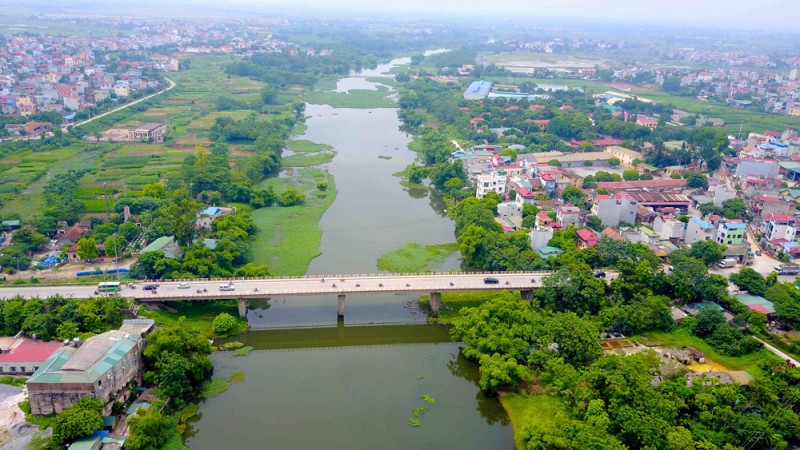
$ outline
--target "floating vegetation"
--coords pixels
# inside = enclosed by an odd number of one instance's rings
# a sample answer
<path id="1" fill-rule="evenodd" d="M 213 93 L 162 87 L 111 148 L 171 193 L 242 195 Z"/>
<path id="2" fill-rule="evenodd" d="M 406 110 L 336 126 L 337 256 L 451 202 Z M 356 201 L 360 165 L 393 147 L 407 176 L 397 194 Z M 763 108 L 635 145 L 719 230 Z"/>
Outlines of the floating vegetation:
<path id="1" fill-rule="evenodd" d="M 253 347 L 247 346 L 238 349 L 234 351 L 232 357 L 236 357 L 247 356 L 253 349 Z"/>
<path id="2" fill-rule="evenodd" d="M 201 395 L 205 398 L 210 398 L 223 393 L 228 389 L 228 384 L 226 380 L 221 378 L 215 378 L 210 381 L 206 382 L 203 387 Z"/>
<path id="3" fill-rule="evenodd" d="M 392 156 L 384 155 L 379 155 L 378 158 L 380 159 L 387 160 L 391 160 L 392 158 Z"/>
<path id="4" fill-rule="evenodd" d="M 408 419 L 407 417 L 408 423 L 411 427 L 421 427 L 421 421 L 417 419 L 413 419 L 409 417 Z"/>
<path id="5" fill-rule="evenodd" d="M 421 399 L 427 403 L 428 403 L 435 406 L 437 403 L 437 401 L 428 395 L 427 394 L 423 394 L 421 397 Z"/>
<path id="6" fill-rule="evenodd" d="M 419 408 L 413 408 L 413 413 L 415 417 L 419 417 L 426 413 L 428 410 L 428 408 L 426 407 L 421 407 Z"/>
<path id="7" fill-rule="evenodd" d="M 223 350 L 235 350 L 244 347 L 244 344 L 240 342 L 236 341 L 232 341 L 221 345 L 219 348 Z"/>
<path id="8" fill-rule="evenodd" d="M 228 376 L 227 381 L 230 384 L 245 381 L 245 377 L 243 373 L 239 371 L 234 371 Z"/>

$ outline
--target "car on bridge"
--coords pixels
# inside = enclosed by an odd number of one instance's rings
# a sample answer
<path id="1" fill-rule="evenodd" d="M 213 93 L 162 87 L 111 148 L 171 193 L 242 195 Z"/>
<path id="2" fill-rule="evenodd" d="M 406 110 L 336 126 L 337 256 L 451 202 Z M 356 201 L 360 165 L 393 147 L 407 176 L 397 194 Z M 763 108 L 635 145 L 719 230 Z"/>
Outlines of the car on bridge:
<path id="1" fill-rule="evenodd" d="M 487 284 L 499 284 L 499 280 L 496 278 L 491 277 L 488 277 L 484 278 L 484 283 Z"/>
<path id="2" fill-rule="evenodd" d="M 190 288 L 190 287 L 189 283 L 179 283 L 178 286 L 179 289 L 186 289 Z"/>
<path id="3" fill-rule="evenodd" d="M 159 285 L 153 284 L 150 284 L 143 286 L 142 290 L 157 290 L 158 286 Z"/>

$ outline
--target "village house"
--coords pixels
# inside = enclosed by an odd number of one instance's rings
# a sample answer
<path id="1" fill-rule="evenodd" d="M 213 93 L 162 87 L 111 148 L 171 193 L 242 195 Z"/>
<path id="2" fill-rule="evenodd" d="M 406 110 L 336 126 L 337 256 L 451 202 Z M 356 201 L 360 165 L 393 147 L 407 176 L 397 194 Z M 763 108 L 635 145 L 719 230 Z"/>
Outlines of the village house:
<path id="1" fill-rule="evenodd" d="M 605 227 L 615 227 L 621 222 L 632 224 L 636 222 L 636 213 L 638 206 L 638 202 L 632 197 L 625 193 L 619 193 L 612 195 L 599 195 L 595 196 L 594 203 L 591 210 L 591 214 L 597 216 Z"/>
<path id="2" fill-rule="evenodd" d="M 761 226 L 761 230 L 764 236 L 769 242 L 778 239 L 783 239 L 787 241 L 794 241 L 797 233 L 797 227 L 796 229 L 797 220 L 795 217 L 787 214 L 777 213 L 772 213 L 764 216 L 764 221 Z"/>
<path id="3" fill-rule="evenodd" d="M 710 224 L 697 217 L 691 217 L 687 223 L 684 238 L 684 244 L 692 244 L 699 241 L 710 240 L 714 238 L 714 232 L 715 228 Z"/>
<path id="4" fill-rule="evenodd" d="M 0 376 L 13 375 L 29 375 L 36 371 L 55 351 L 62 347 L 62 343 L 57 341 L 46 342 L 35 339 L 17 336 L 18 337 L 0 337 Z"/>
<path id="5" fill-rule="evenodd" d="M 567 205 L 565 206 L 560 206 L 556 207 L 556 220 L 562 227 L 566 227 L 570 225 L 580 226 L 582 224 L 583 220 L 582 214 L 580 208 L 574 207 L 576 206 Z"/>
<path id="6" fill-rule="evenodd" d="M 631 168 L 635 166 L 634 161 L 639 160 L 638 162 L 644 160 L 643 155 L 639 152 L 633 150 L 618 146 L 611 146 L 606 148 L 605 148 L 604 152 L 608 153 L 620 160 L 620 165 L 627 168 Z"/>
<path id="7" fill-rule="evenodd" d="M 653 222 L 653 230 L 666 240 L 676 244 L 684 239 L 686 224 L 669 215 L 658 215 Z"/>
<path id="8" fill-rule="evenodd" d="M 137 140 L 160 143 L 163 142 L 163 138 L 166 127 L 165 125 L 157 123 L 145 123 L 128 130 L 128 138 L 132 140 Z"/>

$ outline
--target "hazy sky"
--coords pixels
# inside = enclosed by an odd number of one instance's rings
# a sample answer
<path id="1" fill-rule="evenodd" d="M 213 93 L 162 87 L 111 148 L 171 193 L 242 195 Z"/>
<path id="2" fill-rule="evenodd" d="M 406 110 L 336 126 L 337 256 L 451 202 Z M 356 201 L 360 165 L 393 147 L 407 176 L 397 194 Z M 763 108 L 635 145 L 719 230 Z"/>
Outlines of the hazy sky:
<path id="1" fill-rule="evenodd" d="M 621 21 L 689 23 L 694 25 L 706 23 L 718 25 L 742 26 L 746 28 L 770 25 L 790 26 L 800 14 L 800 0 L 277 0 L 281 4 L 329 9 L 339 8 L 370 10 L 408 10 L 446 13 L 452 11 L 502 14 L 507 11 L 510 18 L 517 18 L 512 13 L 521 13 L 535 17 L 557 17 Z M 262 0 L 228 0 L 231 4 L 240 3 L 266 5 Z"/>

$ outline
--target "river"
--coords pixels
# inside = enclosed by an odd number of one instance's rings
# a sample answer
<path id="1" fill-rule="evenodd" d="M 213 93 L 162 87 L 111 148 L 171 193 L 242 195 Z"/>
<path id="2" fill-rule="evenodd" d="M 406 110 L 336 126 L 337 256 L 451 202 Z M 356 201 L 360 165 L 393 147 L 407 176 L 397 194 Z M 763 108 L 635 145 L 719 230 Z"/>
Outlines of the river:
<path id="1" fill-rule="evenodd" d="M 227 392 L 202 402 L 199 415 L 187 433 L 187 445 L 192 449 L 478 449 L 485 450 L 514 448 L 509 418 L 496 398 L 485 397 L 478 388 L 478 369 L 461 355 L 457 345 L 450 342 L 447 327 L 420 324 L 427 319 L 415 306 L 416 297 L 411 295 L 348 295 L 344 324 L 336 320 L 336 299 L 330 296 L 271 298 L 249 303 L 248 320 L 255 331 L 234 338 L 256 349 L 246 357 L 233 357 L 224 351 L 213 356 L 216 376 L 225 377 L 235 370 L 244 373 L 246 382 L 232 384 Z M 332 145 L 337 155 L 325 168 L 336 180 L 338 195 L 321 219 L 321 255 L 313 260 L 308 269 L 309 274 L 374 273 L 376 261 L 384 252 L 410 242 L 429 244 L 453 242 L 453 223 L 446 215 L 441 199 L 425 190 L 403 188 L 394 174 L 412 163 L 417 156 L 407 148 L 411 137 L 401 131 L 395 109 L 344 109 L 321 105 L 307 105 L 307 130 L 301 138 Z M 372 89 L 376 84 L 364 78 L 380 76 L 404 59 L 338 81 L 337 90 Z M 450 258 L 437 269 L 458 268 L 458 258 Z M 423 394 L 435 400 L 435 405 L 423 401 Z"/>

